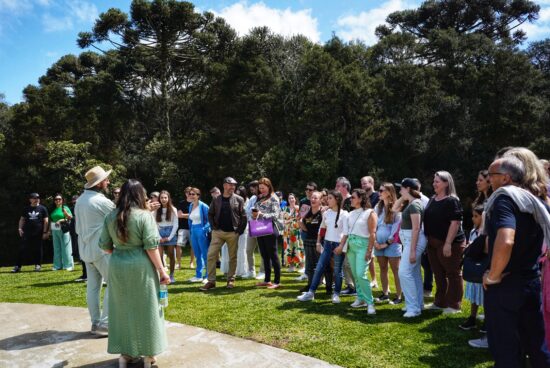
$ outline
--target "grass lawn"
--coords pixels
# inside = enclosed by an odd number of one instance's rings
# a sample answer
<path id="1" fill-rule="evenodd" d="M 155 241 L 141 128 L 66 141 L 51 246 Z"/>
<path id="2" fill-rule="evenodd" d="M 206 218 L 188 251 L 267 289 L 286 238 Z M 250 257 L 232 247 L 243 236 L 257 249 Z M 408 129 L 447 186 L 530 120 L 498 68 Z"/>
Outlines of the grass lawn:
<path id="1" fill-rule="evenodd" d="M 166 311 L 167 320 L 196 326 L 253 340 L 314 357 L 345 367 L 488 367 L 493 365 L 488 351 L 470 348 L 466 340 L 479 337 L 478 331 L 462 331 L 457 327 L 469 313 L 469 305 L 464 302 L 463 313 L 451 316 L 442 316 L 440 312 L 424 311 L 421 317 L 410 319 L 402 318 L 401 306 L 382 304 L 376 306 L 378 313 L 374 316 L 367 316 L 366 309 L 353 309 L 348 306 L 353 302 L 354 297 L 342 297 L 342 303 L 334 306 L 321 287 L 314 302 L 302 303 L 295 299 L 304 283 L 293 280 L 299 274 L 283 272 L 282 279 L 283 288 L 276 290 L 257 289 L 254 285 L 257 280 L 237 280 L 237 287 L 232 290 L 224 289 L 225 282 L 218 276 L 218 288 L 206 293 L 198 291 L 199 284 L 191 284 L 185 281 L 193 276 L 193 270 L 186 268 L 176 271 L 176 283 L 169 286 L 169 306 Z M 72 282 L 80 275 L 80 266 L 73 272 L 51 271 L 51 265 L 44 265 L 44 271 L 37 273 L 32 271 L 33 267 L 27 266 L 18 274 L 10 273 L 11 268 L 0 268 L 0 302 L 16 302 L 85 307 L 85 284 Z M 374 290 L 375 297 L 382 293 L 379 288 Z M 182 263 L 189 266 L 188 255 Z"/>

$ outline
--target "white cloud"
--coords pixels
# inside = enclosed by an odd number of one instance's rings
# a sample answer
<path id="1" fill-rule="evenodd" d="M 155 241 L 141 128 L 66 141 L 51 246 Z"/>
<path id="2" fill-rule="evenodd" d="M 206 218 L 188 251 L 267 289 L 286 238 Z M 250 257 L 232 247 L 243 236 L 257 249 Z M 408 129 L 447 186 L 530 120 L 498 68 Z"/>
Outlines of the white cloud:
<path id="1" fill-rule="evenodd" d="M 223 8 L 220 12 L 212 11 L 215 14 L 222 17 L 241 35 L 248 33 L 252 28 L 256 27 L 267 26 L 275 33 L 281 34 L 287 36 L 301 34 L 316 42 L 320 42 L 320 34 L 317 19 L 312 16 L 311 9 L 305 9 L 296 11 L 292 11 L 290 8 L 282 9 L 271 8 L 262 2 L 250 4 L 246 1 L 241 1 L 230 6 Z"/>
<path id="2" fill-rule="evenodd" d="M 48 12 L 42 16 L 42 22 L 45 32 L 54 32 L 72 30 L 76 24 L 86 24 L 94 22 L 98 15 L 97 7 L 93 4 L 78 0 L 76 1 L 68 1 L 61 7 L 60 16 L 54 16 Z"/>
<path id="3" fill-rule="evenodd" d="M 67 3 L 70 10 L 71 15 L 75 17 L 78 21 L 83 22 L 87 22 L 91 23 L 95 21 L 98 16 L 98 11 L 97 7 L 93 4 L 82 1 L 72 1 Z"/>
<path id="4" fill-rule="evenodd" d="M 383 3 L 378 7 L 362 12 L 357 15 L 349 15 L 338 18 L 337 23 L 338 28 L 336 34 L 345 41 L 360 40 L 364 42 L 369 46 L 377 42 L 377 38 L 375 35 L 375 30 L 379 25 L 384 24 L 388 15 L 394 12 L 418 7 L 418 3 L 404 0 L 390 0 Z"/>
<path id="5" fill-rule="evenodd" d="M 529 41 L 535 41 L 550 37 L 550 0 L 546 0 L 542 1 L 536 1 L 541 7 L 538 20 L 533 23 L 526 23 L 522 24 L 519 28 L 526 32 L 528 42 Z"/>
<path id="6" fill-rule="evenodd" d="M 0 13 L 6 13 L 18 15 L 19 14 L 28 11 L 32 9 L 32 3 L 28 0 L 0 0 Z"/>
<path id="7" fill-rule="evenodd" d="M 47 13 L 42 16 L 42 22 L 45 32 L 55 32 L 69 30 L 73 28 L 73 20 L 69 17 L 55 17 L 48 13 Z"/>

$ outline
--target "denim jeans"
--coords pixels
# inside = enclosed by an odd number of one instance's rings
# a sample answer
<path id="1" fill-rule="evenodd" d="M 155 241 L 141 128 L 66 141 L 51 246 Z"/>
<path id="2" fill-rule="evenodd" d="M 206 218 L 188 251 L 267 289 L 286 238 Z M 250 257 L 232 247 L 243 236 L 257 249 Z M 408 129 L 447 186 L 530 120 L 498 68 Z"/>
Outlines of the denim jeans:
<path id="1" fill-rule="evenodd" d="M 334 257 L 334 280 L 335 284 L 334 293 L 339 295 L 342 287 L 343 273 L 343 262 L 345 257 L 344 253 L 337 255 L 333 252 L 335 248 L 339 246 L 339 242 L 334 242 L 325 240 L 323 244 L 323 250 L 319 258 L 310 287 L 310 292 L 315 292 L 319 285 L 322 277 L 325 271 L 330 265 L 331 258 Z"/>
<path id="2" fill-rule="evenodd" d="M 206 278 L 206 271 L 207 267 L 206 262 L 208 253 L 208 249 L 209 245 L 207 231 L 203 229 L 203 225 L 197 224 L 199 225 L 192 225 L 190 229 L 191 239 L 191 246 L 195 255 L 196 261 L 195 277 L 200 278 Z"/>
<path id="3" fill-rule="evenodd" d="M 420 232 L 416 248 L 416 262 L 413 264 L 410 263 L 409 258 L 411 248 L 412 230 L 405 230 L 401 229 L 399 234 L 403 245 L 403 251 L 398 274 L 405 300 L 406 311 L 413 313 L 420 313 L 423 307 L 423 285 L 421 271 L 421 256 L 426 247 L 426 239 L 423 233 Z"/>

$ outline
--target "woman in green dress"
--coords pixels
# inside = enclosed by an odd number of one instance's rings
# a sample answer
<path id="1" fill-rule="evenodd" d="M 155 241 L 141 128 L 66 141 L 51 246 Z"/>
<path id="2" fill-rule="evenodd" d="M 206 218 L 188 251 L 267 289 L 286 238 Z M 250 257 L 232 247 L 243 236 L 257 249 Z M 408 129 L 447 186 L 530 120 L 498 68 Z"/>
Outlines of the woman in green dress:
<path id="1" fill-rule="evenodd" d="M 159 303 L 160 284 L 170 284 L 170 279 L 163 267 L 158 250 L 160 238 L 156 223 L 148 207 L 145 189 L 139 181 L 130 179 L 122 186 L 116 209 L 106 217 L 99 245 L 104 251 L 111 254 L 109 266 L 109 324 L 108 353 L 120 353 L 119 367 L 124 368 L 129 363 L 145 355 L 144 366 L 149 368 L 155 361 L 155 356 L 166 349 L 167 343 L 163 311 Z"/>
<path id="2" fill-rule="evenodd" d="M 69 231 L 63 233 L 62 226 L 71 221 L 73 216 L 68 206 L 64 205 L 64 200 L 62 195 L 58 193 L 54 198 L 55 208 L 50 212 L 51 231 L 53 246 L 53 270 L 59 270 L 64 269 L 68 271 L 73 271 L 74 265 L 72 254 L 72 244 Z"/>

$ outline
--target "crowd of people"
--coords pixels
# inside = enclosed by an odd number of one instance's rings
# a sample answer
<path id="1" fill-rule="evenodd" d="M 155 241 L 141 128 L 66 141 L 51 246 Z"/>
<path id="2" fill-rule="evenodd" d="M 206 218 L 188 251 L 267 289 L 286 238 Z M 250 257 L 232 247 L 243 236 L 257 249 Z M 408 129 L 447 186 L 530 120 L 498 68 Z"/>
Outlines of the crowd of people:
<path id="1" fill-rule="evenodd" d="M 83 278 L 87 279 L 87 302 L 92 324 L 91 333 L 109 335 L 108 352 L 121 354 L 119 361 L 121 368 L 143 355 L 146 367 L 166 348 L 163 309 L 158 301 L 161 284 L 176 283 L 175 270 L 181 267 L 181 248 L 190 243 L 192 251 L 191 266 L 195 268 L 194 276 L 185 282 L 200 283 L 200 291 L 212 293 L 218 286 L 217 268 L 224 274 L 225 288 L 237 287 L 237 278 L 258 279 L 257 287 L 273 290 L 282 287 L 281 272 L 284 266 L 305 282 L 295 299 L 301 302 L 313 302 L 318 288 L 323 284 L 333 303 L 341 303 L 340 295 L 356 295 L 350 308 L 365 308 L 367 315 L 376 314 L 376 304 L 387 302 L 403 309 L 403 318 L 417 318 L 424 309 L 440 310 L 445 314 L 461 313 L 463 297 L 471 303 L 471 314 L 459 327 L 465 330 L 476 328 L 479 307 L 485 308 L 481 338 L 469 341 L 471 346 L 489 348 L 497 367 L 519 367 L 527 356 L 533 367 L 550 367 L 550 330 L 550 309 L 546 303 L 550 298 L 550 264 L 546 247 L 550 238 L 549 164 L 524 147 L 509 147 L 499 151 L 487 170 L 480 170 L 476 183 L 478 194 L 472 205 L 472 229 L 468 234 L 462 226 L 465 215 L 450 172 L 437 170 L 433 177 L 433 197 L 424 196 L 418 178 L 404 178 L 395 183 L 383 181 L 377 188 L 371 175 L 360 178 L 360 188 L 353 188 L 347 177 L 336 178 L 334 190 L 320 189 L 314 181 L 307 182 L 303 199 L 291 192 L 286 196 L 276 191 L 270 179 L 264 177 L 241 186 L 233 177 L 225 177 L 222 189 L 211 188 L 211 204 L 203 202 L 200 189 L 191 186 L 184 189 L 185 198 L 175 206 L 168 190 L 148 193 L 139 181 L 131 179 L 113 191 L 113 201 L 106 197 L 110 172 L 96 166 L 86 173 L 85 191 L 78 197 L 73 197 L 74 208 L 64 205 L 61 193 L 54 196 L 55 206 L 50 212 L 40 204 L 40 196 L 33 192 L 19 222 L 19 233 L 23 240 L 14 273 L 20 271 L 26 256 L 35 266 L 35 271 L 41 271 L 42 240 L 51 236 L 54 244 L 53 270 L 74 270 L 73 254 L 85 263 Z M 375 299 L 372 290 L 378 288 L 375 260 L 378 265 L 382 293 Z M 433 304 L 424 305 L 424 297 L 431 297 L 433 279 L 436 285 Z M 258 247 L 262 261 L 257 274 L 254 255 Z M 101 309 L 100 294 L 103 281 L 108 285 Z M 390 293 L 389 270 L 394 276 L 394 294 Z"/>

